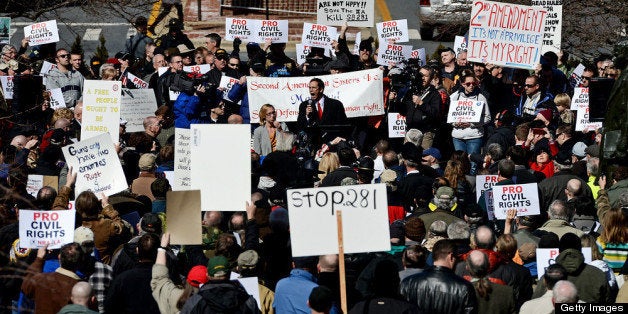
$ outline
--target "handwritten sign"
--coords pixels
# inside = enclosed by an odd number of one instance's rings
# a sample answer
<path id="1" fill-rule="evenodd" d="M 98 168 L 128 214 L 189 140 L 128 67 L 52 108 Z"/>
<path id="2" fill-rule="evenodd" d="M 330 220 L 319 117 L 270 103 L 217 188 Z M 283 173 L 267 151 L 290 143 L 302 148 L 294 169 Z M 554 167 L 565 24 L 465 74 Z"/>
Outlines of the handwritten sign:
<path id="1" fill-rule="evenodd" d="M 482 101 L 478 101 L 467 99 L 462 99 L 460 100 L 452 100 L 450 104 L 447 119 L 447 123 L 460 123 L 479 122 L 481 119 L 482 113 L 485 103 Z"/>
<path id="2" fill-rule="evenodd" d="M 190 177 L 191 169 L 190 129 L 175 128 L 175 133 L 174 180 L 171 184 L 173 191 L 187 190 L 191 189 Z"/>
<path id="3" fill-rule="evenodd" d="M 347 117 L 384 115 L 382 77 L 382 72 L 379 68 L 338 74 L 317 76 L 325 83 L 324 95 L 339 100 L 343 103 Z M 280 78 L 258 77 L 247 77 L 247 89 L 249 97 L 249 108 L 252 123 L 259 122 L 258 112 L 262 104 L 269 103 L 274 104 L 277 115 L 277 120 L 281 122 L 296 121 L 298 116 L 299 103 L 310 99 L 309 88 L 309 81 L 314 77 L 298 77 Z"/>
<path id="4" fill-rule="evenodd" d="M 345 253 L 376 252 L 390 250 L 390 237 L 388 223 L 388 215 L 386 189 L 385 184 L 360 185 L 289 190 L 287 191 L 292 250 L 292 256 L 308 256 L 338 253 L 338 238 L 336 218 L 337 210 L 342 210 L 343 220 L 344 247 Z M 313 220 L 317 222 L 317 228 L 311 228 Z"/>
<path id="5" fill-rule="evenodd" d="M 548 51 L 559 53 L 561 45 L 562 22 L 563 0 L 554 0 L 550 1 L 546 0 L 531 0 L 531 6 L 542 6 L 547 12 L 544 27 L 542 54 Z"/>
<path id="6" fill-rule="evenodd" d="M 45 186 L 49 186 L 58 191 L 58 176 L 48 176 L 33 174 L 29 174 L 28 177 L 26 189 L 29 194 L 37 198 L 38 191 Z"/>
<path id="7" fill-rule="evenodd" d="M 24 27 L 24 36 L 30 40 L 28 45 L 33 46 L 58 42 L 59 40 L 59 35 L 56 20 L 51 20 L 32 24 Z"/>
<path id="8" fill-rule="evenodd" d="M 408 45 L 399 45 L 380 41 L 379 54 L 377 60 L 377 64 L 391 67 L 396 65 L 410 58 L 412 53 L 412 46 Z"/>
<path id="9" fill-rule="evenodd" d="M 498 181 L 498 175 L 477 175 L 476 178 L 476 201 L 479 201 L 480 198 L 483 193 L 488 190 L 492 190 L 492 188 Z"/>
<path id="10" fill-rule="evenodd" d="M 598 129 L 602 127 L 603 126 L 603 122 L 591 122 L 589 119 L 589 109 L 591 109 L 587 106 L 584 110 L 577 110 L 576 114 L 576 118 L 575 131 L 584 131 L 585 129 L 589 131 L 593 131 Z"/>
<path id="11" fill-rule="evenodd" d="M 419 63 L 417 63 L 421 66 L 424 66 L 426 63 L 426 57 L 425 48 L 421 48 L 413 50 L 412 51 L 410 57 L 410 58 L 419 60 Z"/>
<path id="12" fill-rule="evenodd" d="M 65 244 L 73 242 L 74 235 L 75 215 L 75 210 L 42 211 L 36 210 L 31 210 L 19 209 L 19 235 L 21 248 L 39 248 L 48 245 L 48 249 L 57 249 Z"/>
<path id="13" fill-rule="evenodd" d="M 401 20 L 396 20 L 381 22 L 376 24 L 377 32 L 380 43 L 386 43 L 390 41 L 394 41 L 396 43 L 409 42 L 409 33 L 406 19 Z"/>
<path id="14" fill-rule="evenodd" d="M 401 138 L 405 137 L 406 133 L 406 117 L 398 113 L 390 112 L 388 115 L 388 132 L 389 138 Z"/>
<path id="15" fill-rule="evenodd" d="M 73 171 L 77 172 L 77 177 L 75 185 L 76 195 L 86 190 L 90 190 L 100 197 L 101 192 L 108 196 L 124 190 L 128 187 L 125 176 L 111 138 L 108 134 L 101 134 L 94 137 L 72 144 L 62 147 L 63 154 L 68 165 L 73 167 Z"/>
<path id="16" fill-rule="evenodd" d="M 153 116 L 157 108 L 158 108 L 153 89 L 122 89 L 122 97 L 120 109 L 120 116 L 122 119 L 127 121 L 126 128 L 127 132 L 144 132 L 143 119 L 149 116 Z"/>
<path id="17" fill-rule="evenodd" d="M 462 52 L 466 52 L 468 48 L 468 44 L 466 38 L 463 36 L 455 36 L 454 45 L 453 49 L 457 57 L 458 55 L 458 54 Z"/>
<path id="18" fill-rule="evenodd" d="M 332 48 L 331 43 L 338 38 L 337 29 L 334 27 L 325 25 L 308 23 L 304 23 L 303 26 L 302 44 L 313 47 L 317 47 L 330 49 Z"/>
<path id="19" fill-rule="evenodd" d="M 4 97 L 6 99 L 13 99 L 13 93 L 14 83 L 13 81 L 14 77 L 12 76 L 0 76 L 0 82 L 2 85 Z"/>
<path id="20" fill-rule="evenodd" d="M 346 22 L 348 26 L 363 27 L 373 27 L 374 21 L 374 0 L 352 0 L 348 1 L 324 0 L 317 0 L 317 23 L 328 25 L 341 26 Z"/>
<path id="21" fill-rule="evenodd" d="M 64 101 L 63 94 L 61 88 L 54 88 L 56 89 L 49 90 L 50 94 L 50 108 L 51 108 L 55 110 L 59 108 L 66 108 L 65 99 Z"/>
<path id="22" fill-rule="evenodd" d="M 540 214 L 540 205 L 539 201 L 537 183 L 529 183 L 527 184 L 493 186 L 493 203 L 495 218 L 500 219 L 506 219 L 506 212 L 511 209 L 517 209 L 517 216 L 527 216 Z"/>
<path id="23" fill-rule="evenodd" d="M 542 46 L 545 21 L 547 12 L 544 8 L 487 1 L 475 0 L 472 7 L 468 43 L 467 58 L 471 62 L 491 63 L 508 67 L 528 69 L 533 69 L 540 59 Z"/>
<path id="24" fill-rule="evenodd" d="M 107 132 L 115 144 L 119 141 L 119 131 L 121 92 L 121 82 L 117 81 L 108 81 L 84 80 L 83 101 L 83 114 L 81 134 L 81 141 Z"/>
<path id="25" fill-rule="evenodd" d="M 556 259 L 560 253 L 558 248 L 536 248 L 537 274 L 539 279 L 544 275 L 545 269 L 551 265 L 556 263 Z M 591 263 L 592 259 L 592 252 L 590 247 L 582 247 L 581 251 L 584 256 L 584 263 Z"/>

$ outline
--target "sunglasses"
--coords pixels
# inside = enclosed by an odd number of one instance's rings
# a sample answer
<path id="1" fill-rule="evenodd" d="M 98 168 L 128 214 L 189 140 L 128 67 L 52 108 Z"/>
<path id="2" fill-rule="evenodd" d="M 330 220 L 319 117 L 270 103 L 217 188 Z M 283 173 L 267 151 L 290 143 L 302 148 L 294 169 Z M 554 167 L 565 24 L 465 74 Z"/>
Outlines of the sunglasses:
<path id="1" fill-rule="evenodd" d="M 220 56 L 216 56 L 214 57 L 218 60 L 227 60 L 228 56 L 225 56 L 221 55 Z"/>
<path id="2" fill-rule="evenodd" d="M 67 58 L 71 55 L 69 54 L 61 54 L 63 55 L 59 55 L 56 57 L 61 58 Z"/>
<path id="3" fill-rule="evenodd" d="M 592 77 L 582 76 L 582 80 L 586 80 L 589 81 L 593 78 Z"/>
<path id="4" fill-rule="evenodd" d="M 237 64 L 229 63 L 229 66 L 235 67 L 239 67 L 241 65 Z"/>
<path id="5" fill-rule="evenodd" d="M 523 86 L 527 88 L 531 88 L 537 85 L 535 84 L 526 84 Z"/>
<path id="6" fill-rule="evenodd" d="M 472 82 L 469 82 L 461 84 L 466 87 L 474 86 L 476 84 Z"/>

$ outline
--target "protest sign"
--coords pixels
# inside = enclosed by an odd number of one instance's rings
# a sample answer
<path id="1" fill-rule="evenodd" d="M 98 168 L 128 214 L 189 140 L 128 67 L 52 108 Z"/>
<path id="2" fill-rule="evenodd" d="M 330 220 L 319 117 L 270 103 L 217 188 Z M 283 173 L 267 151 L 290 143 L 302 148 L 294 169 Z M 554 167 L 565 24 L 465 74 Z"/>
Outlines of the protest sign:
<path id="1" fill-rule="evenodd" d="M 45 186 L 49 186 L 58 191 L 58 176 L 48 176 L 33 174 L 29 174 L 28 176 L 26 189 L 29 194 L 36 197 L 40 189 Z"/>
<path id="2" fill-rule="evenodd" d="M 589 107 L 589 97 L 588 88 L 586 87 L 576 87 L 575 89 L 574 87 L 574 92 L 573 97 L 571 103 L 571 110 L 576 110 L 576 111 L 588 109 Z"/>
<path id="3" fill-rule="evenodd" d="M 223 99 L 234 102 L 232 100 L 228 98 L 228 94 L 231 90 L 235 84 L 239 82 L 239 79 L 230 77 L 225 75 L 223 75 L 219 83 L 219 88 L 223 88 Z"/>
<path id="4" fill-rule="evenodd" d="M 406 131 L 406 117 L 398 113 L 394 112 L 388 112 L 388 132 L 389 138 L 401 138 L 405 137 Z"/>
<path id="5" fill-rule="evenodd" d="M 331 26 L 316 24 L 308 23 L 304 23 L 303 25 L 302 44 L 313 47 L 318 47 L 322 48 L 331 49 L 332 48 L 331 44 L 333 40 L 337 40 L 338 36 L 336 28 Z"/>
<path id="6" fill-rule="evenodd" d="M 409 33 L 407 25 L 407 19 L 401 20 L 396 20 L 381 22 L 376 24 L 377 32 L 380 44 L 385 43 L 392 41 L 395 43 L 401 43 L 409 41 Z"/>
<path id="7" fill-rule="evenodd" d="M 537 275 L 539 279 L 544 275 L 545 269 L 551 265 L 556 263 L 556 259 L 560 253 L 558 248 L 537 248 L 536 251 L 537 271 Z M 582 247 L 581 251 L 584 256 L 584 263 L 591 263 L 592 259 L 592 252 L 590 247 Z"/>
<path id="8" fill-rule="evenodd" d="M 468 48 L 468 46 L 467 39 L 463 36 L 455 36 L 454 47 L 453 49 L 457 57 L 461 52 L 466 52 Z"/>
<path id="9" fill-rule="evenodd" d="M 483 109 L 485 104 L 483 101 L 479 101 L 468 99 L 462 99 L 460 100 L 451 100 L 448 113 L 447 119 L 447 123 L 459 123 L 480 122 L 482 114 Z"/>
<path id="10" fill-rule="evenodd" d="M 183 69 L 184 72 L 202 74 L 204 74 L 210 71 L 211 69 L 211 65 L 209 64 L 199 64 L 201 65 L 184 66 Z"/>
<path id="11" fill-rule="evenodd" d="M 506 219 L 506 212 L 511 209 L 517 209 L 517 216 L 527 216 L 540 214 L 540 205 L 538 193 L 538 188 L 536 183 L 530 183 L 526 184 L 493 186 L 493 203 L 495 218 L 500 219 Z"/>
<path id="12" fill-rule="evenodd" d="M 0 76 L 0 82 L 2 85 L 4 97 L 6 99 L 12 99 L 13 93 L 13 89 L 14 85 L 13 80 L 14 76 Z"/>
<path id="13" fill-rule="evenodd" d="M 603 122 L 591 122 L 589 118 L 590 114 L 590 109 L 588 106 L 583 110 L 576 110 L 576 116 L 575 131 L 585 131 L 583 130 L 591 131 L 595 131 L 603 126 Z"/>
<path id="14" fill-rule="evenodd" d="M 343 103 L 347 117 L 375 116 L 384 114 L 382 81 L 383 77 L 381 69 L 372 69 L 368 70 L 357 71 L 340 74 L 316 76 L 325 82 L 324 94 L 328 97 L 336 99 Z M 251 121 L 253 123 L 259 122 L 258 112 L 262 104 L 268 103 L 273 105 L 277 113 L 277 120 L 281 122 L 296 121 L 300 103 L 310 99 L 309 88 L 309 82 L 313 77 L 291 77 L 287 78 L 247 77 L 247 88 L 249 99 L 249 106 Z"/>
<path id="15" fill-rule="evenodd" d="M 541 6 L 547 11 L 547 15 L 545 19 L 543 38 L 543 42 L 542 53 L 552 51 L 558 54 L 561 46 L 562 20 L 563 0 L 554 0 L 550 1 L 546 0 L 532 0 L 531 5 L 534 6 Z"/>
<path id="16" fill-rule="evenodd" d="M 361 32 L 357 32 L 355 38 L 353 49 L 353 54 L 355 55 L 359 55 L 359 48 L 361 41 Z"/>
<path id="17" fill-rule="evenodd" d="M 24 37 L 29 38 L 29 45 L 34 46 L 51 43 L 59 42 L 59 35 L 56 20 L 47 21 L 36 23 L 24 27 Z"/>
<path id="18" fill-rule="evenodd" d="M 410 59 L 412 52 L 412 46 L 408 45 L 400 45 L 383 42 L 380 41 L 379 54 L 377 60 L 377 64 L 391 67 L 397 65 L 405 60 Z"/>
<path id="19" fill-rule="evenodd" d="M 81 130 L 81 141 L 103 133 L 108 133 L 114 143 L 119 142 L 119 132 L 121 93 L 121 82 L 115 81 L 85 80 L 83 92 L 83 116 Z"/>
<path id="20" fill-rule="evenodd" d="M 258 277 L 247 277 L 245 278 L 238 278 L 234 279 L 237 280 L 241 284 L 248 294 L 252 296 L 256 301 L 258 306 L 258 308 L 262 309 L 261 305 L 259 289 L 259 284 Z"/>
<path id="21" fill-rule="evenodd" d="M 174 170 L 170 171 L 163 171 L 164 178 L 165 177 L 168 181 L 168 182 L 172 185 L 175 180 L 175 177 Z"/>
<path id="22" fill-rule="evenodd" d="M 21 248 L 39 248 L 48 245 L 48 249 L 59 249 L 62 245 L 74 242 L 75 214 L 75 210 L 65 210 L 47 211 L 19 209 L 19 235 Z"/>
<path id="23" fill-rule="evenodd" d="M 418 59 L 419 61 L 419 66 L 424 66 L 426 63 L 426 59 L 425 48 L 420 48 L 418 49 L 412 50 L 410 57 L 414 59 Z"/>
<path id="24" fill-rule="evenodd" d="M 485 199 L 484 198 L 486 208 L 487 210 L 487 216 L 489 221 L 493 221 L 495 219 L 494 198 L 494 194 L 492 189 L 484 191 Z"/>
<path id="25" fill-rule="evenodd" d="M 149 84 L 145 81 L 141 79 L 129 72 L 127 74 L 128 80 L 139 89 L 147 89 Z"/>
<path id="26" fill-rule="evenodd" d="M 258 20 L 256 29 L 254 31 L 252 41 L 259 43 L 263 43 L 269 40 L 273 43 L 288 43 L 289 20 Z"/>
<path id="27" fill-rule="evenodd" d="M 297 43 L 295 46 L 296 46 L 296 60 L 295 60 L 298 65 L 300 65 L 304 64 L 306 60 L 306 56 L 310 53 L 310 49 L 311 47 L 306 45 Z"/>
<path id="28" fill-rule="evenodd" d="M 3 44 L 8 44 L 10 41 L 11 18 L 9 17 L 0 17 L 0 43 Z"/>
<path id="29" fill-rule="evenodd" d="M 544 8 L 487 1 L 475 0 L 472 7 L 468 40 L 467 59 L 471 62 L 490 63 L 502 66 L 532 70 L 540 60 L 545 19 L 547 12 Z"/>
<path id="30" fill-rule="evenodd" d="M 571 86 L 575 88 L 577 86 L 579 86 L 582 81 L 582 76 L 584 72 L 585 67 L 584 65 L 580 63 L 576 67 L 571 74 L 569 78 L 569 82 Z"/>
<path id="31" fill-rule="evenodd" d="M 386 251 L 390 250 L 390 244 L 386 188 L 385 184 L 367 184 L 363 185 L 317 188 L 287 190 L 289 220 L 291 233 L 292 256 L 308 256 L 338 253 L 338 236 L 336 210 L 342 210 L 343 223 L 344 253 L 353 253 Z M 312 228 L 312 221 L 318 222 L 316 228 Z"/>
<path id="32" fill-rule="evenodd" d="M 54 88 L 56 89 L 49 90 L 50 94 L 50 108 L 54 109 L 55 110 L 61 108 L 66 108 L 65 99 L 64 101 L 63 94 L 61 88 Z"/>
<path id="33" fill-rule="evenodd" d="M 122 96 L 120 108 L 120 118 L 127 121 L 126 128 L 127 132 L 144 132 L 143 119 L 149 116 L 154 116 L 156 109 L 158 108 L 153 89 L 122 89 Z"/>
<path id="34" fill-rule="evenodd" d="M 202 225 L 197 222 L 201 216 L 201 194 L 199 190 L 189 190 L 187 191 L 168 191 L 166 199 L 167 203 L 166 206 L 168 213 L 166 220 L 167 232 L 171 234 L 170 243 L 176 245 L 191 245 L 202 244 Z"/>
<path id="35" fill-rule="evenodd" d="M 224 39 L 232 42 L 235 38 L 239 38 L 243 41 L 249 41 L 255 27 L 256 21 L 254 20 L 234 18 L 225 18 L 225 35 Z"/>
<path id="36" fill-rule="evenodd" d="M 498 175 L 476 175 L 476 201 L 479 201 L 480 198 L 483 193 L 487 190 L 492 190 L 492 188 L 498 181 Z"/>
<path id="37" fill-rule="evenodd" d="M 247 200 L 250 200 L 251 190 L 250 125 L 222 124 L 207 125 L 193 124 L 191 128 L 191 170 L 191 188 L 201 190 L 201 207 L 203 211 L 243 211 Z"/>
<path id="38" fill-rule="evenodd" d="M 171 184 L 173 191 L 188 190 L 191 188 L 190 181 L 191 166 L 190 135 L 190 129 L 179 128 L 175 128 L 175 141 L 174 180 Z"/>
<path id="39" fill-rule="evenodd" d="M 374 0 L 352 0 L 348 1 L 326 0 L 317 0 L 317 23 L 326 25 L 341 26 L 346 22 L 348 26 L 363 27 L 373 27 L 374 21 Z"/>
<path id="40" fill-rule="evenodd" d="M 100 194 L 103 193 L 108 196 L 124 190 L 128 188 L 127 182 L 111 137 L 107 134 L 101 134 L 82 141 L 62 147 L 63 154 L 66 160 L 68 166 L 73 168 L 73 171 L 77 173 L 77 177 L 75 185 L 75 191 L 76 195 L 86 190 L 92 190 L 100 199 Z"/>
<path id="41" fill-rule="evenodd" d="M 56 68 L 57 68 L 56 64 L 51 63 L 47 61 L 44 61 L 42 64 L 41 71 L 40 69 L 40 74 L 42 77 L 42 83 L 45 87 L 46 86 L 47 80 L 47 78 L 51 69 Z"/>

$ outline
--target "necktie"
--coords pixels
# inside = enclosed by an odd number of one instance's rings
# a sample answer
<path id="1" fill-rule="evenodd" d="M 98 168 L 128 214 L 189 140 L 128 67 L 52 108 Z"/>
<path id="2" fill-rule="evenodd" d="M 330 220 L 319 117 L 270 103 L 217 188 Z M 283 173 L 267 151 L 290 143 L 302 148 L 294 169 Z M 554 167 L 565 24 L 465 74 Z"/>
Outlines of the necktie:
<path id="1" fill-rule="evenodd" d="M 318 117 L 320 121 L 322 118 L 323 111 L 321 105 L 320 106 L 320 101 L 318 102 L 317 103 Z"/>

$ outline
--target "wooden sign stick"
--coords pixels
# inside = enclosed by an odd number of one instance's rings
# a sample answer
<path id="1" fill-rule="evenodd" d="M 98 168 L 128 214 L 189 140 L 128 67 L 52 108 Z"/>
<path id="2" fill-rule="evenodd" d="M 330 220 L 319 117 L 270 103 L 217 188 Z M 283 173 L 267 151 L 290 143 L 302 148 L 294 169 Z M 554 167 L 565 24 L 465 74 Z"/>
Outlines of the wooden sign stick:
<path id="1" fill-rule="evenodd" d="M 338 238 L 339 254 L 338 258 L 339 262 L 339 270 L 341 307 L 342 313 L 348 313 L 347 306 L 346 284 L 345 269 L 344 249 L 343 238 L 342 212 L 343 211 L 337 209 L 336 214 L 337 218 Z"/>

